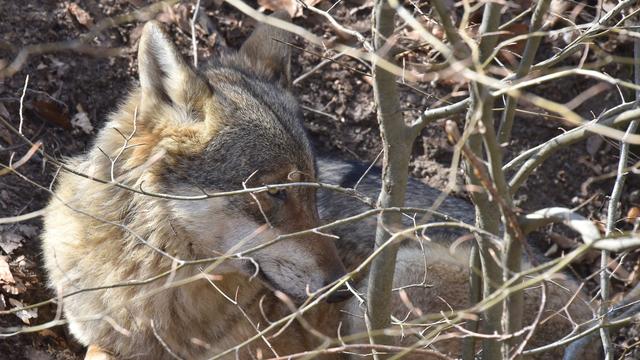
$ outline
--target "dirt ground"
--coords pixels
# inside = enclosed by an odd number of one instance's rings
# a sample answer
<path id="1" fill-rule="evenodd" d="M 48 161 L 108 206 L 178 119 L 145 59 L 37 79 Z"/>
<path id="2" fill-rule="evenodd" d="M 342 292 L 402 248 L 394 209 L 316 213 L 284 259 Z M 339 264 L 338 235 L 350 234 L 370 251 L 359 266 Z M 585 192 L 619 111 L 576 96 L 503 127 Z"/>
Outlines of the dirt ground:
<path id="1" fill-rule="evenodd" d="M 131 20 L 105 30 L 94 39 L 71 51 L 46 51 L 28 57 L 18 72 L 0 80 L 0 114 L 16 126 L 20 123 L 19 106 L 27 75 L 28 85 L 24 94 L 23 133 L 33 141 L 41 141 L 45 150 L 58 158 L 77 154 L 87 149 L 96 133 L 119 100 L 137 81 L 136 47 L 142 22 Z M 294 78 L 306 74 L 293 88 L 305 108 L 305 124 L 319 153 L 371 162 L 380 152 L 380 141 L 373 104 L 370 78 L 361 74 L 370 70 L 362 62 L 345 57 L 314 72 L 308 72 L 322 61 L 323 49 L 297 40 L 296 45 L 306 50 L 293 49 Z M 580 213 L 595 221 L 603 222 L 606 216 L 606 201 L 612 185 L 611 173 L 617 163 L 618 144 L 595 135 L 587 141 L 558 152 L 535 172 L 516 195 L 516 205 L 526 211 L 552 206 L 580 207 Z M 151 2 L 142 0 L 81 0 L 74 2 L 47 0 L 14 1 L 0 0 L 0 69 L 9 66 L 24 46 L 57 42 L 63 47 L 87 33 L 92 26 L 107 18 L 134 12 Z M 51 298 L 41 266 L 39 242 L 40 220 L 0 226 L 0 256 L 7 264 L 16 283 L 0 287 L 0 310 L 31 304 Z M 199 58 L 201 63 L 228 49 L 237 49 L 253 28 L 254 22 L 221 1 L 202 1 L 203 15 L 199 18 L 197 32 Z M 50 195 L 47 190 L 54 170 L 37 152 L 19 170 L 29 181 L 13 174 L 0 177 L 0 218 L 28 213 L 42 209 Z M 79 359 L 84 350 L 59 326 L 0 339 L 0 359 Z M 437 188 L 445 187 L 453 152 L 444 135 L 443 120 L 428 125 L 415 145 L 411 168 L 412 175 Z M 414 118 L 425 108 L 452 102 L 466 95 L 466 86 L 448 78 L 401 87 L 402 105 L 407 120 Z M 539 109 L 531 108 L 532 114 L 518 114 L 512 140 L 504 149 L 508 159 L 569 129 L 570 125 L 551 116 L 542 116 Z M 191 2 L 158 12 L 153 16 L 166 24 L 185 56 L 191 57 L 189 20 Z M 338 21 L 369 36 L 370 1 L 362 0 L 344 0 L 331 11 Z M 537 87 L 534 91 L 558 102 L 566 103 L 594 85 L 594 81 L 578 77 L 565 79 Z M 533 243 L 549 256 L 558 256 L 577 244 L 576 235 L 561 228 L 549 228 L 546 233 L 535 236 Z M 323 17 L 306 12 L 294 22 L 325 38 L 328 47 L 338 42 L 356 45 L 355 40 L 336 32 Z M 613 281 L 614 295 L 618 298 L 637 283 L 640 265 L 636 251 L 624 257 Z M 55 317 L 56 307 L 48 304 L 31 313 L 0 315 L 0 328 L 14 328 L 28 323 L 33 325 L 46 323 Z M 0 124 L 0 162 L 7 164 L 15 152 L 14 162 L 28 152 L 30 147 Z M 620 103 L 620 93 L 613 87 L 575 109 L 587 119 Z M 640 354 L 628 348 L 639 340 L 638 328 L 631 327 L 618 332 L 615 348 L 620 356 L 631 359 Z M 622 215 L 640 203 L 640 179 L 635 175 L 629 178 L 623 199 Z M 631 41 L 615 38 L 598 44 L 615 55 L 632 56 Z M 572 267 L 577 277 L 585 279 L 597 268 L 598 254 L 593 253 Z M 625 80 L 632 78 L 630 64 L 608 64 L 605 72 Z M 557 44 L 544 41 L 538 58 L 542 59 L 555 51 Z M 421 60 L 430 54 L 427 50 L 416 50 L 406 61 Z M 586 285 L 594 295 L 598 290 L 596 282 L 591 278 Z M 428 3 L 420 0 L 418 6 L 428 13 Z M 326 0 L 316 5 L 325 9 L 333 4 Z M 638 161 L 638 148 L 633 148 L 632 161 Z M 578 57 L 569 59 L 565 65 L 576 65 Z M 585 8 L 585 20 L 595 0 Z M 103 48 L 120 49 L 118 55 Z M 406 45 L 411 43 L 411 34 L 407 34 Z M 462 190 L 455 196 L 467 197 Z M 622 92 L 628 101 L 632 94 Z"/>

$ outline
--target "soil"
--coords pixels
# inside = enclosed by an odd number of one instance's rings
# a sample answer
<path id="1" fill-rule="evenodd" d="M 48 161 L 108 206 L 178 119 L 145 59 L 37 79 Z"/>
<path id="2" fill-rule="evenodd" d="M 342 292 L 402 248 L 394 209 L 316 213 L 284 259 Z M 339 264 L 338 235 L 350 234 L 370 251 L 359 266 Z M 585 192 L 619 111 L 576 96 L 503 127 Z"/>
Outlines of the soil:
<path id="1" fill-rule="evenodd" d="M 110 28 L 75 51 L 35 51 L 16 73 L 0 79 L 0 114 L 17 127 L 20 122 L 20 98 L 24 95 L 22 133 L 34 142 L 39 141 L 49 154 L 62 159 L 85 151 L 115 105 L 137 81 L 136 46 L 143 23 L 131 20 Z M 370 69 L 362 62 L 344 56 L 303 79 L 292 88 L 305 108 L 305 125 L 319 153 L 368 162 L 373 161 L 382 149 L 372 97 L 371 78 L 365 75 Z M 597 222 L 605 222 L 607 200 L 614 179 L 608 175 L 615 170 L 618 158 L 618 143 L 594 135 L 588 140 L 560 151 L 538 168 L 515 196 L 517 206 L 525 212 L 551 206 L 580 207 L 580 213 Z M 0 68 L 10 65 L 23 47 L 56 42 L 63 46 L 87 33 L 94 22 L 135 11 L 150 3 L 143 0 L 79 0 L 74 3 L 54 0 L 30 0 L 26 1 L 0 1 Z M 17 303 L 32 304 L 52 298 L 53 294 L 45 287 L 46 277 L 42 271 L 38 235 L 42 225 L 39 219 L 13 224 L 0 225 L 0 243 L 15 243 L 15 249 L 2 247 L 0 255 L 8 264 L 17 284 L 0 288 L 0 310 L 15 307 Z M 50 197 L 48 189 L 55 170 L 37 152 L 19 169 L 24 178 L 11 174 L 0 177 L 0 218 L 25 214 L 41 209 Z M 253 28 L 254 22 L 222 1 L 202 1 L 204 13 L 198 26 L 198 52 L 201 63 L 230 48 L 238 48 Z M 0 357 L 11 359 L 81 359 L 84 350 L 67 334 L 63 325 L 14 335 L 0 340 Z M 427 125 L 415 145 L 410 169 L 413 176 L 434 187 L 442 189 L 446 186 L 453 153 L 444 133 L 444 119 Z M 516 115 L 512 139 L 504 148 L 506 160 L 571 128 L 567 123 L 528 105 L 523 106 L 532 113 Z M 407 119 L 414 119 L 423 109 L 461 100 L 467 88 L 453 77 L 400 86 L 402 107 Z M 191 7 L 189 2 L 155 16 L 165 23 L 184 55 L 191 59 L 190 30 L 187 26 Z M 597 83 L 582 77 L 571 77 L 537 86 L 533 91 L 559 103 L 566 103 Z M 345 0 L 331 11 L 334 17 L 342 24 L 370 36 L 369 7 L 366 0 Z M 558 256 L 578 242 L 576 234 L 557 226 L 533 237 L 532 244 L 550 256 Z M 358 45 L 352 38 L 336 32 L 323 17 L 306 12 L 294 22 L 325 38 L 328 47 L 337 42 Z M 620 103 L 620 96 L 631 99 L 632 94 L 610 88 L 575 108 L 578 113 L 588 119 Z M 47 323 L 56 316 L 55 304 L 39 307 L 36 314 L 0 315 L 0 326 L 3 330 Z M 306 74 L 320 62 L 324 49 L 296 40 L 293 59 L 294 78 Z M 633 252 L 624 257 L 613 281 L 614 294 L 618 298 L 638 282 L 638 254 Z M 0 162 L 7 164 L 25 155 L 31 147 L 0 124 Z M 617 333 L 616 350 L 625 358 L 640 356 L 632 347 L 638 340 L 638 327 L 629 327 Z M 625 215 L 632 206 L 640 206 L 640 177 L 633 175 L 627 181 L 621 212 Z M 628 39 L 610 38 L 597 45 L 618 56 L 632 57 L 632 44 Z M 593 253 L 572 267 L 576 276 L 585 279 L 597 268 L 598 254 Z M 602 71 L 625 80 L 632 78 L 631 65 L 610 64 Z M 433 54 L 420 48 L 406 56 L 407 63 L 422 61 Z M 563 45 L 544 40 L 538 58 L 542 59 Z M 406 31 L 401 43 L 405 50 L 416 44 Z M 85 131 L 74 123 L 87 117 L 93 129 Z M 591 277 L 586 286 L 594 295 L 597 291 L 597 283 Z M 579 55 L 565 61 L 564 66 L 574 66 L 581 60 Z M 121 48 L 118 55 L 95 49 Z M 632 162 L 638 161 L 638 148 L 633 148 Z M 325 9 L 332 5 L 325 0 L 316 5 Z M 428 2 L 420 1 L 419 7 L 428 12 Z M 463 190 L 457 189 L 454 196 L 467 197 Z M 584 16 L 594 12 L 590 1 Z M 453 117 L 460 125 L 464 119 Z M 621 220 L 620 228 L 629 227 Z M 28 75 L 27 90 L 23 93 Z"/>

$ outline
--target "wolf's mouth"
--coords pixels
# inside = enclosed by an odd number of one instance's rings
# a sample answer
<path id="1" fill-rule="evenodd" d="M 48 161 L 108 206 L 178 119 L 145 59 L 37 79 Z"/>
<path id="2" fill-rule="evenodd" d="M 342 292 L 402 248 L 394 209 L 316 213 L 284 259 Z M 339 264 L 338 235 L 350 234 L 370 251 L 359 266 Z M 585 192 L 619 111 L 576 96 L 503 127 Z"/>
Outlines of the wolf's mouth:
<path id="1" fill-rule="evenodd" d="M 285 294 L 290 297 L 293 302 L 297 305 L 302 304 L 306 299 L 290 292 L 290 291 L 285 289 L 276 282 L 269 277 L 263 270 L 259 270 L 258 274 L 258 278 L 262 281 L 267 288 L 273 292 L 275 291 L 279 291 Z"/>
<path id="2" fill-rule="evenodd" d="M 286 290 L 281 286 L 270 278 L 267 274 L 260 270 L 258 276 L 267 287 L 272 291 L 280 291 L 288 295 L 296 305 L 301 305 L 307 298 L 296 295 Z M 352 297 L 353 293 L 345 286 L 343 286 L 332 293 L 326 300 L 327 303 L 336 303 L 341 302 L 348 299 Z"/>

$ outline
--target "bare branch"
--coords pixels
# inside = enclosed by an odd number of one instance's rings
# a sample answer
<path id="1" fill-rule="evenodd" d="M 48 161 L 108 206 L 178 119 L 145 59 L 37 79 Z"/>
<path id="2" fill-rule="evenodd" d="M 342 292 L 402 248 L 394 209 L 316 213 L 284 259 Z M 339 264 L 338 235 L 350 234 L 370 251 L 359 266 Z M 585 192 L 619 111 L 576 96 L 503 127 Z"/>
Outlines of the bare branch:
<path id="1" fill-rule="evenodd" d="M 197 20 L 200 7 L 200 0 L 197 0 L 194 6 L 193 11 L 193 15 L 190 22 L 191 32 L 192 51 L 193 57 L 194 68 L 198 69 L 198 64 L 197 41 L 195 24 Z"/>
<path id="2" fill-rule="evenodd" d="M 543 20 L 552 0 L 540 0 L 537 3 L 529 25 L 529 36 L 520 63 L 516 72 L 516 79 L 520 78 L 528 73 L 534 60 L 535 55 L 542 39 L 542 37 L 535 34 L 542 26 Z M 499 143 L 505 143 L 509 140 L 515 115 L 516 103 L 516 99 L 511 97 L 507 97 L 498 134 L 498 139 Z"/>
<path id="3" fill-rule="evenodd" d="M 381 67 L 378 61 L 373 61 L 374 100 L 377 107 L 377 116 L 383 144 L 383 164 L 382 187 L 378 201 L 380 207 L 403 206 L 406 188 L 408 178 L 408 169 L 411 146 L 414 140 L 405 124 L 400 107 L 398 91 L 394 74 Z M 391 245 L 372 262 L 368 283 L 367 304 L 367 315 L 373 331 L 383 329 L 389 325 L 391 310 L 391 301 L 390 296 L 392 289 L 398 243 Z M 386 0 L 375 0 L 372 16 L 373 50 L 386 52 L 380 56 L 390 61 L 393 57 L 390 50 L 393 45 L 389 40 L 394 32 L 394 10 Z M 375 249 L 380 249 L 391 239 L 387 229 L 400 225 L 401 221 L 399 214 L 383 213 L 378 218 L 375 243 Z M 385 337 L 372 337 L 373 341 L 378 344 L 388 344 L 389 339 Z"/>

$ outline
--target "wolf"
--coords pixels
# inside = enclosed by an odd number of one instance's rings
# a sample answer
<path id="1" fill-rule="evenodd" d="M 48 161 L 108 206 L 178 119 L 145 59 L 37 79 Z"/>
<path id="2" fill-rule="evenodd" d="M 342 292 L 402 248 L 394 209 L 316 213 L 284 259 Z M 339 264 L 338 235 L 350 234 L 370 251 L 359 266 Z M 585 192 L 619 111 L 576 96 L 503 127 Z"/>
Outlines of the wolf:
<path id="1" fill-rule="evenodd" d="M 375 197 L 380 187 L 379 169 L 364 175 L 364 166 L 328 158 L 316 159 L 302 123 L 302 110 L 290 92 L 290 53 L 287 32 L 265 25 L 259 26 L 237 53 L 224 54 L 207 66 L 196 70 L 186 62 L 157 22 L 145 24 L 138 50 L 139 85 L 131 91 L 98 134 L 89 152 L 65 160 L 44 218 L 42 249 L 50 287 L 56 292 L 71 334 L 89 349 L 86 359 L 194 359 L 213 358 L 232 359 L 277 358 L 328 346 L 326 340 L 367 330 L 361 314 L 366 286 L 366 274 L 330 294 L 312 308 L 284 322 L 276 322 L 312 300 L 364 260 L 373 251 L 375 220 L 338 226 L 332 234 L 308 230 L 366 209 L 348 196 L 310 186 L 266 186 L 272 184 L 328 182 L 348 188 L 358 183 L 358 190 Z M 401 247 L 395 277 L 394 316 L 407 319 L 406 293 L 416 309 L 430 313 L 468 307 L 468 251 L 449 252 L 449 246 L 461 233 L 441 230 L 429 234 L 431 241 L 411 241 Z M 571 279 L 562 276 L 549 286 L 547 312 L 565 311 L 542 322 L 531 343 L 535 345 L 570 332 L 572 322 L 588 321 L 592 314 L 581 301 L 570 301 L 579 291 Z M 411 179 L 408 194 L 409 205 L 429 206 L 441 193 Z M 447 197 L 440 210 L 464 221 L 473 221 L 473 208 L 463 200 Z M 338 359 L 363 348 L 346 343 L 332 350 L 318 351 L 318 358 Z M 541 301 L 538 289 L 526 292 L 527 314 L 534 314 Z M 459 353 L 459 343 L 440 347 L 436 341 L 429 349 L 454 356 Z M 429 355 L 422 351 L 416 358 L 429 359 Z M 409 344 L 411 339 L 400 339 L 398 345 Z M 255 188 L 261 191 L 236 191 Z"/>

